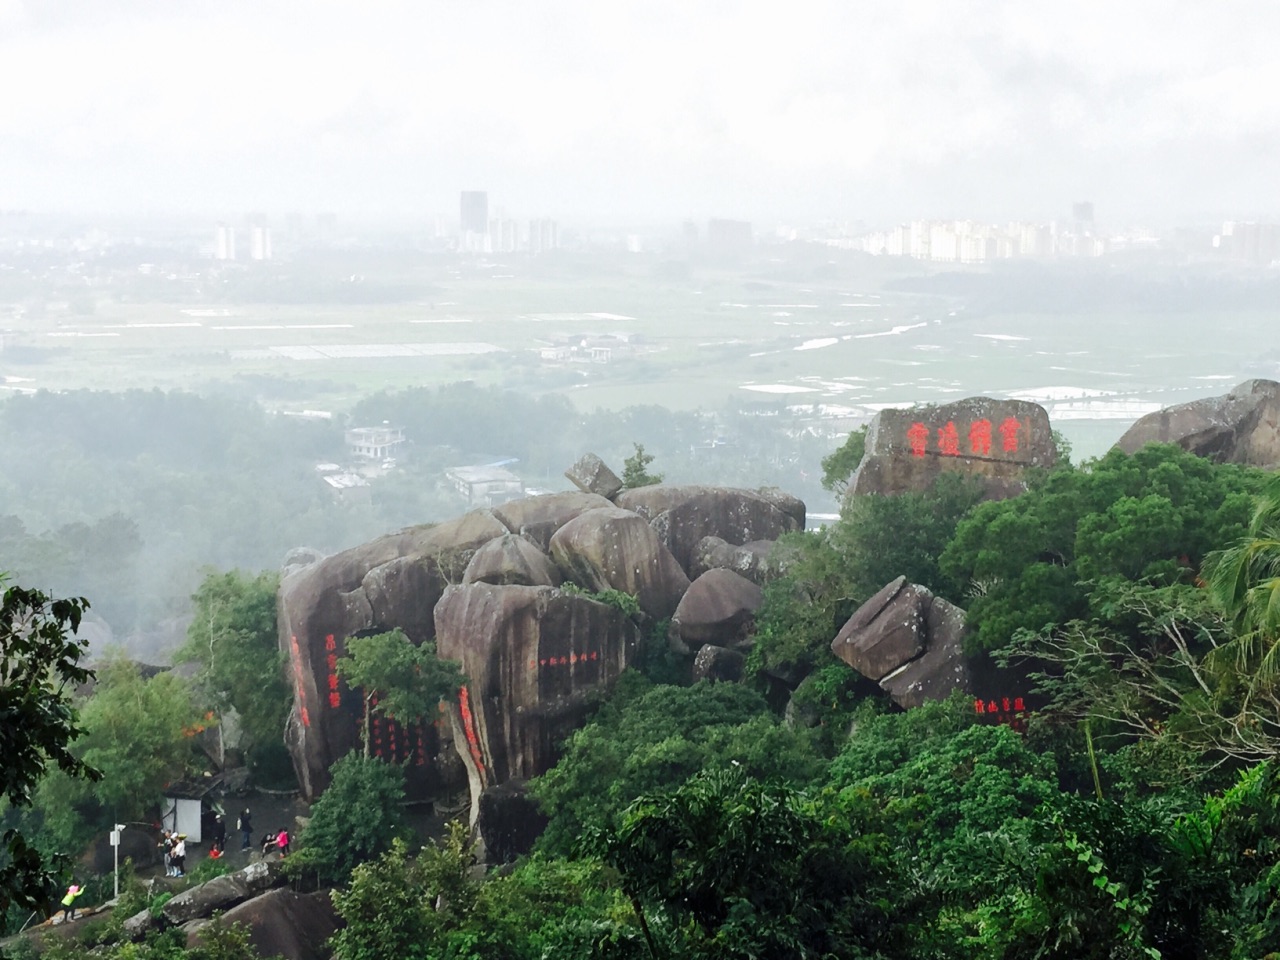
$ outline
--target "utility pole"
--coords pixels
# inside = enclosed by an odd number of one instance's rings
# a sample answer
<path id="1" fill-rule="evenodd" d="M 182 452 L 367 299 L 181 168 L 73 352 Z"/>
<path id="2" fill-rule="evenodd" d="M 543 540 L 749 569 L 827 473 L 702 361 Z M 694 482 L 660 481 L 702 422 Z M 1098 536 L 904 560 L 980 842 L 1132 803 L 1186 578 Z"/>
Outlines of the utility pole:
<path id="1" fill-rule="evenodd" d="M 119 849 L 121 838 L 121 834 L 127 825 L 116 823 L 110 834 L 110 842 L 113 848 L 114 858 L 114 898 L 118 900 L 119 894 L 119 881 L 118 877 L 119 861 Z"/>

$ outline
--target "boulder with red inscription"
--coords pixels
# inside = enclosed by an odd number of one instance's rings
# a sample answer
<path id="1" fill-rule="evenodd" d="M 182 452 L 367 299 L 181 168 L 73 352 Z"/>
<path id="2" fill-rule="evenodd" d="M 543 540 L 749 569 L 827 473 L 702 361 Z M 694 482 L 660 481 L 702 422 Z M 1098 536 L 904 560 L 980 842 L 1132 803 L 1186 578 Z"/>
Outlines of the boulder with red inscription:
<path id="1" fill-rule="evenodd" d="M 614 507 L 587 511 L 565 524 L 551 539 L 550 554 L 566 579 L 589 591 L 615 590 L 635 596 L 642 611 L 656 620 L 671 616 L 689 584 L 687 576 L 647 522 L 636 513 Z"/>
<path id="2" fill-rule="evenodd" d="M 452 709 L 454 735 L 467 770 L 471 791 L 473 824 L 478 813 L 479 797 L 486 788 L 515 779 L 528 779 L 547 771 L 557 758 L 560 741 L 581 725 L 595 702 L 637 656 L 642 638 L 637 627 L 620 609 L 580 595 L 549 588 L 475 583 L 448 587 L 435 608 L 437 647 L 440 657 L 459 662 L 468 680 Z"/>
<path id="3" fill-rule="evenodd" d="M 787 511 L 762 494 L 742 489 L 701 486 L 655 485 L 624 490 L 613 499 L 616 506 L 635 512 L 650 522 L 659 537 L 686 572 L 692 571 L 696 547 L 704 537 L 713 536 L 735 545 L 762 540 L 775 540 L 783 533 L 803 528 L 803 513 L 789 503 L 783 503 Z"/>
<path id="4" fill-rule="evenodd" d="M 1115 446 L 1130 455 L 1149 442 L 1173 443 L 1194 454 L 1222 463 L 1235 463 L 1274 469 L 1280 466 L 1280 383 L 1271 380 L 1255 379 L 1242 383 L 1225 395 L 1183 403 L 1148 414 L 1134 423 Z"/>
<path id="5" fill-rule="evenodd" d="M 509 532 L 490 513 L 477 511 L 447 523 L 405 530 L 326 558 L 283 578 L 277 604 L 281 646 L 288 658 L 288 674 L 294 690 L 294 705 L 285 733 L 304 798 L 313 799 L 329 784 L 329 766 L 357 745 L 363 713 L 361 693 L 348 690 L 333 668 L 337 658 L 345 655 L 345 638 L 401 628 L 417 644 L 434 637 L 434 605 L 448 584 L 460 581 L 471 557 L 484 544 Z M 451 736 L 441 737 L 429 723 L 406 730 L 387 724 L 387 759 L 409 762 L 411 796 L 426 797 L 443 791 L 458 772 Z M 392 757 L 389 744 L 393 736 L 397 745 Z"/>
<path id="6" fill-rule="evenodd" d="M 942 472 L 956 472 L 976 479 L 990 500 L 1015 496 L 1024 490 L 1027 469 L 1053 467 L 1058 454 L 1045 408 L 1028 401 L 973 397 L 946 404 L 882 410 L 872 420 L 867 433 L 864 457 L 848 483 L 846 496 L 899 493 L 928 490 Z"/>
<path id="7" fill-rule="evenodd" d="M 913 707 L 930 700 L 944 700 L 954 689 L 969 690 L 970 677 L 963 651 L 964 611 L 920 585 L 907 583 L 905 577 L 896 578 L 855 611 L 832 642 L 831 648 L 834 655 L 882 687 L 902 707 Z"/>

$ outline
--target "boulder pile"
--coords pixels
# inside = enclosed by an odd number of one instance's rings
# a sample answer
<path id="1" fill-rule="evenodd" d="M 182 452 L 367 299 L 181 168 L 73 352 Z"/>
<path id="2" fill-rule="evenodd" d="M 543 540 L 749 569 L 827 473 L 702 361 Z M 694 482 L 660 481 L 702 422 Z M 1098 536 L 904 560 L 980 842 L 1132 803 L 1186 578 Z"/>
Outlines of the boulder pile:
<path id="1" fill-rule="evenodd" d="M 747 645 L 772 542 L 784 532 L 804 529 L 804 502 L 779 492 L 705 486 L 656 485 L 626 490 L 600 459 L 588 454 L 565 474 L 579 490 L 527 497 L 431 526 L 414 527 L 317 561 L 297 552 L 283 579 L 278 601 L 280 639 L 295 693 L 286 737 L 304 796 L 311 800 L 327 787 L 330 765 L 359 744 L 364 692 L 348 689 L 334 668 L 348 638 L 400 628 L 416 645 L 433 640 L 441 657 L 459 662 L 467 681 L 448 710 L 433 720 L 404 728 L 380 719 L 373 724 L 373 749 L 388 759 L 409 762 L 411 798 L 445 798 L 467 788 L 475 821 L 482 793 L 496 785 L 541 775 L 555 762 L 558 742 L 583 722 L 591 705 L 670 621 L 659 641 L 687 653 L 709 649 L 698 661 L 719 664 L 706 675 L 725 676 L 741 655 L 716 658 L 714 652 Z"/>

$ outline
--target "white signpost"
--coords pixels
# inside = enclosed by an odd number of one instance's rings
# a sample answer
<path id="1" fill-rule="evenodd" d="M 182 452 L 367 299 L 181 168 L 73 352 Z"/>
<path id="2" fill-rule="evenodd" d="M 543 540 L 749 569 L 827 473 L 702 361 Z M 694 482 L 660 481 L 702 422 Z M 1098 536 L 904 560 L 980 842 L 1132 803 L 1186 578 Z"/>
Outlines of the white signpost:
<path id="1" fill-rule="evenodd" d="M 119 849 L 121 837 L 121 832 L 125 829 L 126 825 L 122 824 L 115 824 L 113 829 L 110 833 L 110 843 L 113 848 L 114 858 L 114 896 L 118 901 L 119 893 L 118 869 L 119 865 Z"/>

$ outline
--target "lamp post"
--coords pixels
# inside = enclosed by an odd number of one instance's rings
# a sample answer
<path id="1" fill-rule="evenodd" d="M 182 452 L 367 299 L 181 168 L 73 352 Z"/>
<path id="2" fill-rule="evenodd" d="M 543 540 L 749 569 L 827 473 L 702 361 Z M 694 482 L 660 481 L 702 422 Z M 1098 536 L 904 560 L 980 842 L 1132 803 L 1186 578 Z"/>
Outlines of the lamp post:
<path id="1" fill-rule="evenodd" d="M 127 825 L 116 823 L 110 834 L 110 842 L 113 848 L 114 856 L 114 896 L 118 901 L 119 891 L 118 869 L 119 867 L 119 849 L 121 837 L 121 833 Z"/>

